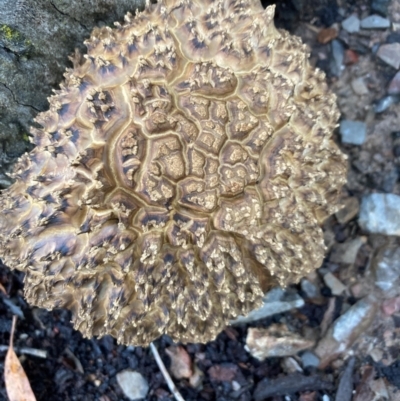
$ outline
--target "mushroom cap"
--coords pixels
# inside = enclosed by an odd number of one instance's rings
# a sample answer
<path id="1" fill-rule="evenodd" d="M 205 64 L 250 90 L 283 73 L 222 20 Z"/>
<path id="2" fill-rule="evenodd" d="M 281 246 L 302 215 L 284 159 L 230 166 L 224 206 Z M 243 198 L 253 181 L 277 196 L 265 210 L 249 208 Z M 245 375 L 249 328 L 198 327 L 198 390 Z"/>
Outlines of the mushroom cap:
<path id="1" fill-rule="evenodd" d="M 273 22 L 274 6 L 263 9 L 259 0 L 162 0 L 133 16 L 127 13 L 124 24 L 116 23 L 116 28 L 96 28 L 86 42 L 87 56 L 73 58 L 74 67 L 66 71 L 62 88 L 49 98 L 50 109 L 35 118 L 42 128 L 32 130 L 34 149 L 20 158 L 12 175 L 16 182 L 0 196 L 0 254 L 7 265 L 25 272 L 25 296 L 31 304 L 49 309 L 61 307 L 71 309 L 74 327 L 88 337 L 110 334 L 123 344 L 146 345 L 164 333 L 181 342 L 206 342 L 212 339 L 233 319 L 260 305 L 263 293 L 272 286 L 292 283 L 321 265 L 325 250 L 321 225 L 325 218 L 337 210 L 340 191 L 346 180 L 346 158 L 330 138 L 339 118 L 335 96 L 328 90 L 324 73 L 310 66 L 307 49 L 300 39 L 276 28 Z"/>

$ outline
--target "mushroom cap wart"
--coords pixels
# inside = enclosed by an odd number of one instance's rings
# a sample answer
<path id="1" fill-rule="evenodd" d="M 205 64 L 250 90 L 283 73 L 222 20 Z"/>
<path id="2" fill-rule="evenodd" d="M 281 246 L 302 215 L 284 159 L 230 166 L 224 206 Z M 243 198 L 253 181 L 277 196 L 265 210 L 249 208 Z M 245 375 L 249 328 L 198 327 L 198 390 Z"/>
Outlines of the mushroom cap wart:
<path id="1" fill-rule="evenodd" d="M 74 58 L 74 67 L 65 73 L 65 82 L 50 100 L 50 110 L 39 114 L 36 120 L 43 128 L 32 130 L 34 149 L 20 158 L 14 172 L 15 183 L 1 194 L 0 255 L 7 265 L 25 272 L 25 294 L 29 303 L 49 309 L 63 307 L 71 310 L 74 327 L 88 337 L 110 334 L 123 344 L 146 345 L 164 333 L 181 342 L 204 342 L 214 339 L 229 321 L 260 305 L 263 294 L 270 286 L 295 282 L 321 264 L 325 250 L 321 225 L 325 218 L 339 209 L 338 199 L 346 174 L 346 158 L 330 138 L 339 117 L 334 95 L 329 92 L 323 72 L 310 67 L 307 49 L 300 39 L 274 27 L 274 6 L 263 9 L 259 0 L 164 0 L 133 16 L 128 13 L 123 24 L 116 23 L 116 28 L 96 28 L 87 42 L 87 56 Z"/>

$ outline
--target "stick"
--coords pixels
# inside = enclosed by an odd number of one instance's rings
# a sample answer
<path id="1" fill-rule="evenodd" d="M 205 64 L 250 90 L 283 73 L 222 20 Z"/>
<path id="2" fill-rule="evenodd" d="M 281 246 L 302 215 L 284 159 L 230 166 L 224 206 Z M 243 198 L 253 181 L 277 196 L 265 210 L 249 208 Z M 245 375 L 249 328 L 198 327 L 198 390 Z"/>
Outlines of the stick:
<path id="1" fill-rule="evenodd" d="M 152 352 L 158 366 L 166 381 L 169 388 L 171 392 L 174 396 L 177 401 L 185 401 L 179 392 L 177 388 L 171 378 L 159 354 L 157 349 L 153 343 L 150 343 L 150 348 Z"/>
<path id="2" fill-rule="evenodd" d="M 16 353 L 23 354 L 27 354 L 35 356 L 41 358 L 47 358 L 47 351 L 43 350 L 26 347 L 15 347 L 14 349 Z M 8 351 L 9 347 L 10 346 L 4 345 L 0 345 L 0 352 L 4 352 Z"/>

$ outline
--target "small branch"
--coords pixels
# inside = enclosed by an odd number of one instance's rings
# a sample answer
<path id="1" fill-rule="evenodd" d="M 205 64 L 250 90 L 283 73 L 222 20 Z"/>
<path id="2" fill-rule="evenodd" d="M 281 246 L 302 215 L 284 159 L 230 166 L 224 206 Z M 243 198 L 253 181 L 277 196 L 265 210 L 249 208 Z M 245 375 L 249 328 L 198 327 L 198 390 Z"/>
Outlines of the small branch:
<path id="1" fill-rule="evenodd" d="M 171 378 L 159 354 L 157 349 L 153 343 L 150 343 L 150 348 L 152 352 L 158 366 L 166 381 L 169 388 L 171 392 L 174 396 L 177 401 L 185 401 L 179 392 L 177 388 Z"/>
<path id="2" fill-rule="evenodd" d="M 33 356 L 41 358 L 47 358 L 47 351 L 43 350 L 26 347 L 15 347 L 14 349 L 16 353 L 23 354 L 33 355 Z M 0 345 L 0 352 L 4 352 L 8 351 L 9 347 L 9 346 L 4 345 Z"/>

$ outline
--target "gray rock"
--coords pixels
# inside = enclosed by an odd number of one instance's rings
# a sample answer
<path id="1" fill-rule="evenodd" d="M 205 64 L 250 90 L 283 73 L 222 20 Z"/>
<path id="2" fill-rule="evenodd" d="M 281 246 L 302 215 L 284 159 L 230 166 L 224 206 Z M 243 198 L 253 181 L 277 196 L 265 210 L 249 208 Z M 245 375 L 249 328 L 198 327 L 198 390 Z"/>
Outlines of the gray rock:
<path id="1" fill-rule="evenodd" d="M 388 11 L 388 7 L 390 3 L 391 0 L 372 0 L 371 5 L 371 10 L 374 12 L 376 12 L 385 16 L 387 16 Z"/>
<path id="2" fill-rule="evenodd" d="M 379 250 L 372 260 L 371 267 L 375 277 L 375 285 L 383 291 L 387 297 L 394 297 L 398 295 L 400 291 L 399 281 L 400 277 L 400 246 L 385 246 Z"/>
<path id="3" fill-rule="evenodd" d="M 360 21 L 358 17 L 354 15 L 352 15 L 343 21 L 342 22 L 342 26 L 347 32 L 352 33 L 358 32 L 360 29 Z"/>
<path id="4" fill-rule="evenodd" d="M 350 239 L 343 243 L 338 243 L 333 247 L 332 252 L 329 259 L 331 262 L 336 263 L 353 264 L 355 261 L 357 255 L 360 248 L 366 241 L 366 237 L 355 237 L 357 238 Z"/>
<path id="5" fill-rule="evenodd" d="M 128 399 L 132 400 L 140 400 L 145 398 L 149 390 L 149 386 L 146 380 L 140 373 L 128 369 L 120 372 L 116 375 L 117 381 L 124 394 Z"/>
<path id="6" fill-rule="evenodd" d="M 400 65 L 400 43 L 396 42 L 394 43 L 390 43 L 381 45 L 378 50 L 377 55 L 380 59 L 389 65 L 395 68 L 395 69 L 399 69 Z"/>
<path id="7" fill-rule="evenodd" d="M 389 84 L 388 90 L 388 94 L 391 95 L 400 95 L 400 71 L 398 71 L 393 78 Z"/>
<path id="8" fill-rule="evenodd" d="M 263 305 L 258 309 L 252 311 L 246 316 L 239 316 L 238 318 L 231 322 L 231 324 L 236 324 L 247 323 L 259 320 L 272 315 L 285 312 L 295 308 L 299 308 L 303 307 L 305 303 L 303 299 L 297 294 L 283 291 L 281 288 L 277 287 L 268 292 L 264 297 L 263 301 L 264 301 Z"/>
<path id="9" fill-rule="evenodd" d="M 307 298 L 314 298 L 318 296 L 318 290 L 316 286 L 313 283 L 306 279 L 302 279 L 301 282 L 301 288 L 304 293 L 305 295 L 306 293 Z"/>
<path id="10" fill-rule="evenodd" d="M 393 96 L 395 95 L 387 95 L 389 96 L 385 96 L 377 101 L 374 107 L 374 111 L 377 113 L 381 113 L 386 110 L 391 106 L 394 104 L 398 103 L 400 101 L 400 97 L 399 95 Z"/>
<path id="11" fill-rule="evenodd" d="M 330 272 L 326 273 L 323 278 L 325 283 L 331 290 L 332 294 L 338 296 L 342 294 L 346 289 L 346 285 L 345 287 L 342 282 L 338 279 Z"/>
<path id="12" fill-rule="evenodd" d="M 324 368 L 333 360 L 348 349 L 361 334 L 366 331 L 371 324 L 376 314 L 378 307 L 378 300 L 372 295 L 360 300 L 350 308 L 334 322 L 325 335 L 320 341 L 314 351 L 316 355 L 320 358 L 320 368 Z"/>
<path id="13" fill-rule="evenodd" d="M 301 360 L 302 362 L 303 368 L 312 367 L 318 367 L 320 362 L 320 360 L 313 352 L 309 351 L 305 351 L 301 356 Z"/>
<path id="14" fill-rule="evenodd" d="M 389 28 L 391 24 L 389 20 L 378 15 L 371 15 L 361 20 L 361 28 L 368 29 L 384 29 Z"/>
<path id="15" fill-rule="evenodd" d="M 344 143 L 352 144 L 357 145 L 361 145 L 365 142 L 366 136 L 367 127 L 365 123 L 361 121 L 343 120 L 340 123 L 340 133 L 343 144 Z"/>
<path id="16" fill-rule="evenodd" d="M 365 95 L 369 93 L 369 91 L 367 87 L 363 78 L 364 77 L 360 77 L 356 78 L 351 81 L 351 85 L 354 92 L 359 95 Z"/>
<path id="17" fill-rule="evenodd" d="M 343 200 L 342 205 L 343 203 L 343 208 L 338 211 L 335 215 L 339 223 L 344 224 L 350 221 L 355 217 L 356 217 L 359 211 L 360 205 L 358 199 L 355 197 L 350 197 Z"/>
<path id="18" fill-rule="evenodd" d="M 331 58 L 329 67 L 332 74 L 333 75 L 339 77 L 343 71 L 344 51 L 345 50 L 343 44 L 338 40 L 336 39 L 331 41 Z"/>
<path id="19" fill-rule="evenodd" d="M 363 197 L 361 202 L 360 211 L 358 222 L 361 228 L 366 231 L 371 233 L 378 234 L 400 236 L 400 196 L 392 194 L 383 194 L 375 193 Z"/>
<path id="20" fill-rule="evenodd" d="M 339 343 L 348 343 L 350 338 L 354 336 L 355 333 L 357 333 L 357 338 L 362 331 L 359 331 L 359 327 L 363 322 L 371 313 L 375 308 L 375 304 L 366 299 L 362 299 L 354 305 L 345 313 L 337 319 L 334 323 L 332 327 L 332 337 Z"/>

